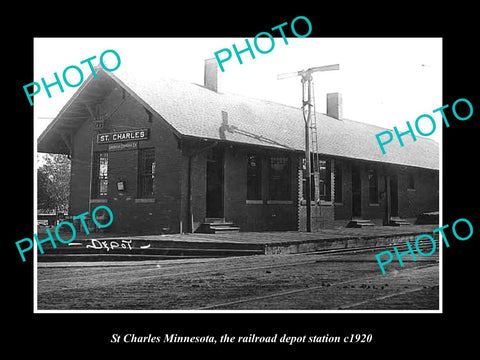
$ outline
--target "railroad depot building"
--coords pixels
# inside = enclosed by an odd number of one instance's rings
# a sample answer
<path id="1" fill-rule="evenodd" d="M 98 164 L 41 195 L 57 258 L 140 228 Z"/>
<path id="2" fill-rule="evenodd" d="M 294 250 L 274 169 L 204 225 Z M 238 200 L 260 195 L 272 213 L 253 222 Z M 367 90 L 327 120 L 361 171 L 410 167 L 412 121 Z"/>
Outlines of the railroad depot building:
<path id="1" fill-rule="evenodd" d="M 138 79 L 135 74 L 119 69 L 113 73 L 97 68 L 97 78 L 89 76 L 38 139 L 38 152 L 67 154 L 71 157 L 70 214 L 81 214 L 100 205 L 107 205 L 115 216 L 109 231 L 136 234 L 151 234 L 208 231 L 214 231 L 216 223 L 231 223 L 242 231 L 305 231 L 304 121 L 301 109 L 272 102 L 218 92 L 216 63 L 207 60 L 205 64 L 205 83 L 200 85 L 161 78 Z M 386 129 L 342 118 L 340 94 L 328 94 L 327 114 L 316 113 L 319 157 L 312 167 L 312 230 L 347 226 L 354 219 L 368 220 L 378 226 L 390 225 L 400 218 L 413 222 L 421 213 L 439 211 L 439 147 L 435 141 L 418 137 L 415 143 L 410 136 L 403 136 L 404 148 L 394 141 L 387 146 L 385 156 L 380 149 L 374 135 Z"/>

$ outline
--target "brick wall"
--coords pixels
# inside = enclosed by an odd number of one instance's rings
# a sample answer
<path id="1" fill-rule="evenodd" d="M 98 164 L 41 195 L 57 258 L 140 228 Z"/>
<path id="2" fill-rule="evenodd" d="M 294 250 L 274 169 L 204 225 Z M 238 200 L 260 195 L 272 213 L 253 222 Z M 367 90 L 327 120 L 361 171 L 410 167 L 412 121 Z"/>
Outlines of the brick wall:
<path id="1" fill-rule="evenodd" d="M 156 164 L 154 197 L 150 199 L 139 199 L 137 186 L 138 174 L 138 150 L 109 151 L 108 188 L 108 196 L 101 200 L 96 200 L 92 205 L 92 209 L 100 204 L 107 205 L 112 211 L 114 215 L 114 221 L 109 228 L 111 232 L 159 233 L 164 232 L 178 232 L 180 225 L 180 206 L 181 178 L 183 159 L 176 138 L 170 129 L 161 119 L 155 118 L 138 102 L 130 96 L 119 89 L 114 89 L 104 100 L 100 107 L 100 113 L 113 114 L 106 120 L 104 131 L 111 131 L 144 128 L 150 128 L 149 139 L 138 141 L 138 149 L 155 148 L 155 160 Z M 91 152 L 93 129 L 92 123 L 88 119 L 74 135 L 73 146 L 71 188 L 70 206 L 72 214 L 79 214 L 87 211 L 89 205 Z M 108 151 L 108 145 L 94 143 L 94 151 Z M 126 185 L 125 191 L 121 192 L 117 191 L 116 184 L 119 180 L 124 181 Z"/>
<path id="2" fill-rule="evenodd" d="M 399 214 L 401 218 L 414 219 L 423 212 L 439 211 L 439 172 L 437 171 L 414 168 L 408 168 L 410 169 L 400 170 L 398 179 L 399 193 Z M 414 189 L 409 189 L 409 181 L 408 176 L 413 173 Z"/>
<path id="3" fill-rule="evenodd" d="M 114 215 L 114 221 L 109 229 L 113 232 L 153 233 L 189 231 L 191 220 L 188 194 L 189 174 L 191 169 L 191 211 L 193 219 L 193 231 L 205 220 L 206 208 L 206 160 L 208 144 L 200 139 L 196 141 L 196 146 L 188 150 L 188 146 L 183 146 L 165 121 L 152 115 L 136 100 L 118 88 L 114 88 L 99 106 L 100 113 L 109 115 L 103 131 L 110 131 L 143 128 L 150 129 L 150 139 L 138 141 L 138 149 L 155 148 L 156 171 L 155 194 L 152 199 L 139 199 L 137 186 L 138 166 L 138 150 L 109 151 L 109 184 L 107 197 L 89 205 L 93 126 L 92 120 L 88 120 L 78 129 L 73 138 L 70 210 L 73 215 L 81 214 L 101 204 L 108 205 Z M 244 231 L 298 230 L 305 228 L 305 206 L 299 206 L 299 154 L 264 148 L 232 144 L 219 144 L 224 151 L 224 215 L 227 220 L 235 222 Z M 412 219 L 422 212 L 438 210 L 438 171 L 343 159 L 334 159 L 342 168 L 342 184 L 335 184 L 332 173 L 332 203 L 322 204 L 322 208 L 312 207 L 312 229 L 336 226 L 344 226 L 352 217 L 352 167 L 356 166 L 360 172 L 362 196 L 362 218 L 371 219 L 380 225 L 385 221 L 386 195 L 385 177 L 394 174 L 398 176 L 398 204 L 400 217 Z M 286 155 L 290 156 L 291 172 L 291 200 L 286 202 L 271 201 L 268 197 L 268 156 Z M 246 163 L 247 153 L 255 152 L 262 158 L 262 200 L 251 202 L 246 199 Z M 379 198 L 378 204 L 369 204 L 367 171 L 371 167 L 377 171 Z M 108 145 L 93 143 L 93 151 L 108 151 Z M 343 196 L 342 202 L 333 204 L 334 194 L 341 189 Z M 126 183 L 125 192 L 117 192 L 116 184 L 120 180 Z M 408 188 L 413 178 L 414 188 Z"/>
<path id="4" fill-rule="evenodd" d="M 320 206 L 312 204 L 311 209 L 311 231 L 317 231 L 321 229 L 330 228 L 334 228 L 334 209 L 333 205 L 322 205 Z M 299 231 L 306 231 L 306 206 L 303 205 L 299 207 Z"/>
<path id="5" fill-rule="evenodd" d="M 342 184 L 336 183 L 335 185 L 336 191 L 342 191 L 342 201 L 338 203 L 334 203 L 334 212 L 335 226 L 345 226 L 347 222 L 351 220 L 352 216 L 352 187 L 351 185 L 352 171 L 350 162 L 343 160 L 335 160 L 341 168 L 342 174 Z"/>
<path id="6" fill-rule="evenodd" d="M 196 231 L 205 220 L 206 214 L 206 152 L 202 151 L 192 156 L 192 171 L 191 175 L 192 197 L 193 227 L 193 231 Z M 183 179 L 188 180 L 188 156 L 184 160 L 187 165 L 186 172 Z M 181 201 L 188 206 L 188 201 L 187 197 L 188 191 L 186 187 L 185 192 L 184 200 Z M 188 209 L 185 215 L 185 220 L 188 224 Z"/>
<path id="7" fill-rule="evenodd" d="M 91 136 L 93 129 L 92 121 L 85 121 L 73 138 L 72 145 L 71 168 L 70 188 L 69 211 L 71 215 L 77 215 L 85 212 L 89 210 L 90 173 L 91 169 L 90 164 L 91 160 L 92 138 Z"/>
<path id="8" fill-rule="evenodd" d="M 242 231 L 293 231 L 297 230 L 297 188 L 298 186 L 296 177 L 298 160 L 296 155 L 289 153 L 273 150 L 235 146 L 226 147 L 225 152 L 225 191 L 224 195 L 225 207 L 225 216 L 227 220 L 232 221 L 239 225 Z M 286 155 L 290 156 L 290 164 L 291 188 L 290 201 L 282 202 L 270 201 L 268 194 L 268 156 Z M 247 154 L 252 152 L 258 154 L 262 160 L 262 200 L 255 202 L 247 201 Z"/>
<path id="9" fill-rule="evenodd" d="M 352 217 L 352 167 L 355 166 L 360 173 L 361 181 L 361 218 L 366 219 L 370 219 L 378 225 L 383 225 L 386 213 L 387 197 L 386 176 L 390 176 L 397 175 L 398 181 L 398 216 L 413 221 L 420 213 L 428 211 L 438 211 L 439 207 L 439 171 L 386 164 L 372 163 L 361 161 L 357 161 L 342 159 L 336 161 L 341 164 L 342 172 L 342 182 L 343 198 L 341 203 L 335 203 L 335 226 L 344 226 Z M 378 204 L 369 204 L 368 169 L 375 169 L 378 177 Z M 409 189 L 409 177 L 413 177 L 414 189 Z"/>

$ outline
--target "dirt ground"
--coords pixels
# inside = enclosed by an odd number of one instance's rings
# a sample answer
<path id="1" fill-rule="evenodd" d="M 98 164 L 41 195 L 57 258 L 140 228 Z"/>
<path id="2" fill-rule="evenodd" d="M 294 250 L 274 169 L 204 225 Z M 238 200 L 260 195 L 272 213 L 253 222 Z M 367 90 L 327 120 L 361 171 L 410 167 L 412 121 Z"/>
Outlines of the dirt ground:
<path id="1" fill-rule="evenodd" d="M 250 310 L 437 310 L 439 306 L 439 272 L 438 255 L 420 258 L 414 262 L 409 255 L 402 258 L 405 264 L 403 268 L 398 263 L 386 265 L 386 274 L 382 275 L 373 252 L 353 252 L 342 254 L 320 254 L 270 255 L 211 259 L 155 261 L 144 262 L 83 264 L 78 263 L 41 265 L 38 269 L 38 310 Z"/>

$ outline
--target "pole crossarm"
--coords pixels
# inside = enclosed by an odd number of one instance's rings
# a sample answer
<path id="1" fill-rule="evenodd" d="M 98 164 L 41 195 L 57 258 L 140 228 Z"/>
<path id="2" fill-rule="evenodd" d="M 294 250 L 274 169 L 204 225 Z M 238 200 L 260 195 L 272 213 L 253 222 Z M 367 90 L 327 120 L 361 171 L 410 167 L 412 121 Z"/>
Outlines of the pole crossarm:
<path id="1" fill-rule="evenodd" d="M 328 71 L 339 70 L 339 64 L 331 64 L 333 65 L 328 65 L 316 67 L 313 67 L 306 70 L 302 70 L 294 72 L 286 73 L 278 75 L 277 74 L 277 79 L 280 80 L 298 76 L 303 76 L 301 77 L 305 80 L 309 80 L 311 78 L 311 74 L 315 72 L 324 71 Z"/>
<path id="2" fill-rule="evenodd" d="M 324 71 L 340 70 L 339 69 L 339 64 L 335 64 L 331 65 L 327 65 L 325 66 L 313 67 L 308 69 L 300 72 L 300 73 L 304 73 L 310 75 L 315 72 Z"/>

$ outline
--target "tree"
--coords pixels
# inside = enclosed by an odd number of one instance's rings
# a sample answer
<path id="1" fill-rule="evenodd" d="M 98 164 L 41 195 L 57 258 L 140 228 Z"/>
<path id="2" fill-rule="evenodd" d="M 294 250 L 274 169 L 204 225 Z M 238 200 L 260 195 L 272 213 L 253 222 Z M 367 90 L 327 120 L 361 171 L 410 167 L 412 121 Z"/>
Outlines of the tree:
<path id="1" fill-rule="evenodd" d="M 44 164 L 37 169 L 37 206 L 38 212 L 53 212 L 56 214 L 60 212 L 68 213 L 68 207 L 70 191 L 70 172 L 71 162 L 66 155 L 58 154 L 47 154 L 43 156 Z"/>
<path id="2" fill-rule="evenodd" d="M 52 211 L 49 209 L 54 209 L 53 199 L 50 194 L 53 187 L 52 180 L 48 177 L 48 173 L 46 169 L 42 166 L 37 169 L 37 208 L 39 213 L 47 212 L 47 213 Z"/>

